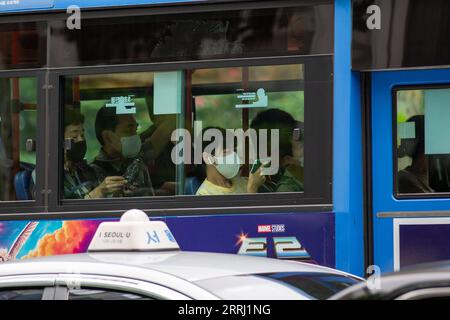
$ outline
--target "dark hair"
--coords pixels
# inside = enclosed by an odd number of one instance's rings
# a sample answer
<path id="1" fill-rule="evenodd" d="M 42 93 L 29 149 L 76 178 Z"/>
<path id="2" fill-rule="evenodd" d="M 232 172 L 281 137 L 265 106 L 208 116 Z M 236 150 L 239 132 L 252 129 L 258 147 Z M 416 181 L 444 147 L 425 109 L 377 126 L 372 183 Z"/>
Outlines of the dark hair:
<path id="1" fill-rule="evenodd" d="M 223 139 L 223 144 L 221 147 L 226 150 L 226 146 L 227 132 L 228 131 L 228 135 L 232 134 L 234 135 L 231 131 L 219 127 L 215 127 L 211 126 L 210 127 L 204 128 L 202 131 L 202 137 L 203 137 L 206 131 L 214 129 L 219 131 L 222 135 Z M 204 152 L 205 148 L 215 141 L 214 140 L 208 141 L 204 141 L 204 139 L 202 139 L 202 152 Z M 234 146 L 236 146 L 236 141 L 234 141 Z M 212 155 L 215 155 L 214 151 Z M 215 151 L 215 150 L 216 149 L 212 150 Z"/>
<path id="2" fill-rule="evenodd" d="M 115 130 L 119 122 L 119 119 L 115 108 L 109 108 L 105 106 L 98 110 L 95 121 L 95 130 L 96 136 L 101 145 L 103 146 L 105 142 L 102 136 L 102 131 L 107 130 L 115 131 Z"/>
<path id="3" fill-rule="evenodd" d="M 298 127 L 297 121 L 287 112 L 277 109 L 273 108 L 261 112 L 257 114 L 255 118 L 251 122 L 250 127 L 257 130 L 261 129 L 265 129 L 269 130 L 268 135 L 270 140 L 270 129 L 278 129 L 280 141 L 279 142 L 280 157 L 288 156 L 288 155 L 292 156 L 292 144 L 293 132 L 296 127 Z"/>
<path id="4" fill-rule="evenodd" d="M 64 127 L 66 127 L 70 125 L 79 125 L 84 123 L 84 115 L 82 115 L 79 109 L 75 109 L 71 107 L 66 107 L 64 111 Z"/>

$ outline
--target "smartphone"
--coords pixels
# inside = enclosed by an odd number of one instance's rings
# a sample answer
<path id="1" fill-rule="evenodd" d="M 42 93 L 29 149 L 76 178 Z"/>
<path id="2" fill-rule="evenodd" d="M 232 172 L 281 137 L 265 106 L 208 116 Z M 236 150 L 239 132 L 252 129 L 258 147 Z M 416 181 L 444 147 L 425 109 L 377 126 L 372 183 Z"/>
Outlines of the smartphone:
<path id="1" fill-rule="evenodd" d="M 296 141 L 302 141 L 303 139 L 303 130 L 300 128 L 295 128 L 293 131 L 293 139 Z"/>
<path id="2" fill-rule="evenodd" d="M 251 174 L 254 174 L 261 166 L 262 165 L 266 166 L 270 164 L 271 160 L 270 158 L 266 158 L 262 159 L 256 159 L 253 164 L 251 168 Z"/>

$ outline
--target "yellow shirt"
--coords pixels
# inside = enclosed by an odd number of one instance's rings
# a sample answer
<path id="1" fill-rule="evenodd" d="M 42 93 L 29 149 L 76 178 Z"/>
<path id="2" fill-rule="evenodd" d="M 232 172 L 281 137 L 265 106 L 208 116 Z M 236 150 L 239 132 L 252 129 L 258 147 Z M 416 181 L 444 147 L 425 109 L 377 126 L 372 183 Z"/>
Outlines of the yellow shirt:
<path id="1" fill-rule="evenodd" d="M 197 191 L 195 195 L 215 195 L 238 194 L 243 194 L 247 193 L 247 188 L 248 178 L 242 177 L 236 177 L 231 180 L 232 186 L 229 188 L 216 185 L 212 183 L 206 179 L 204 181 Z"/>

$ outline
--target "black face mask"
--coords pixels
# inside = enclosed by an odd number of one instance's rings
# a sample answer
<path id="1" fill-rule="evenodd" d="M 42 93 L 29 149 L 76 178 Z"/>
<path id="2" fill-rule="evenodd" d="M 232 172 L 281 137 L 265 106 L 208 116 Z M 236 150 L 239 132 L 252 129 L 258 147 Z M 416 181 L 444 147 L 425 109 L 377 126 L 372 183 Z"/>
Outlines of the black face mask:
<path id="1" fill-rule="evenodd" d="M 67 149 L 66 152 L 67 159 L 75 163 L 78 163 L 83 161 L 86 154 L 87 149 L 86 142 L 85 140 L 77 142 L 72 141 L 70 149 Z"/>

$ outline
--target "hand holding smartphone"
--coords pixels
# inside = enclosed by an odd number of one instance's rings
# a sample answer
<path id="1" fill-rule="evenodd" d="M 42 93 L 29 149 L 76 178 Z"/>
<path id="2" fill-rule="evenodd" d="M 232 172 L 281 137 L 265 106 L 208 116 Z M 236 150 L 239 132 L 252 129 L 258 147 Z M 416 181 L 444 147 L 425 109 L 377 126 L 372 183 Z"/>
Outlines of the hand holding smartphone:
<path id="1" fill-rule="evenodd" d="M 253 164 L 251 168 L 251 174 L 257 173 L 255 172 L 262 166 L 266 167 L 270 165 L 271 159 L 269 158 L 264 158 L 262 159 L 256 159 Z"/>

